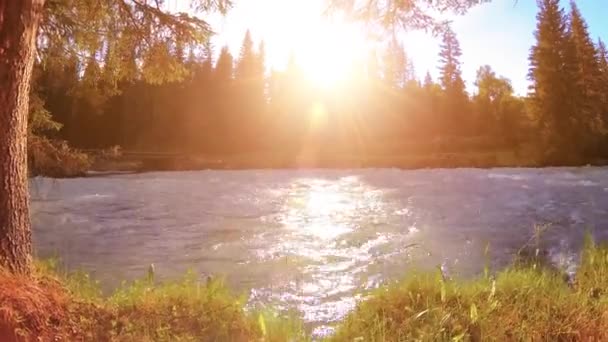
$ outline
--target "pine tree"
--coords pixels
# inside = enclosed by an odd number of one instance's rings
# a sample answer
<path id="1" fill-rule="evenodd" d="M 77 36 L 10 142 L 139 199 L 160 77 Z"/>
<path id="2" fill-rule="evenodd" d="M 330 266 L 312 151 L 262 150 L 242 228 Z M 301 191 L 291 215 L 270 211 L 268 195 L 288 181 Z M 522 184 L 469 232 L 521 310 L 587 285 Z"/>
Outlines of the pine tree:
<path id="1" fill-rule="evenodd" d="M 599 86 L 599 90 L 601 97 L 601 113 L 604 123 L 608 123 L 608 51 L 603 41 L 599 38 L 597 46 L 598 56 L 598 67 L 600 75 Z"/>
<path id="2" fill-rule="evenodd" d="M 537 28 L 535 32 L 536 44 L 532 47 L 529 59 L 530 63 L 529 77 L 532 82 L 530 96 L 535 116 L 542 130 L 543 141 L 546 146 L 545 152 L 552 157 L 558 157 L 554 154 L 559 150 L 569 154 L 577 154 L 575 127 L 576 126 L 574 105 L 570 98 L 574 94 L 570 93 L 571 74 L 567 67 L 568 48 L 568 36 L 566 30 L 566 20 L 563 9 L 559 8 L 559 0 L 536 0 L 540 10 L 537 15 Z"/>
<path id="3" fill-rule="evenodd" d="M 384 81 L 388 87 L 395 88 L 401 88 L 407 83 L 409 74 L 407 69 L 409 60 L 405 52 L 403 45 L 394 37 L 389 43 L 386 49 L 383 60 L 383 72 L 382 72 Z"/>
<path id="4" fill-rule="evenodd" d="M 588 31 L 587 25 L 574 1 L 570 1 L 571 10 L 569 18 L 569 26 L 567 31 L 573 55 L 572 75 L 571 78 L 575 81 L 570 84 L 572 93 L 571 97 L 575 102 L 575 106 L 580 127 L 585 132 L 581 132 L 587 139 L 591 139 L 603 130 L 601 114 L 601 74 L 599 69 L 597 52 Z"/>
<path id="5" fill-rule="evenodd" d="M 427 71 L 425 75 L 425 77 L 423 82 L 423 86 L 426 90 L 434 85 L 434 82 L 432 77 L 429 71 Z"/>
<path id="6" fill-rule="evenodd" d="M 465 114 L 468 110 L 468 96 L 465 89 L 465 85 L 461 75 L 460 64 L 459 58 L 462 54 L 459 43 L 455 34 L 449 27 L 444 33 L 439 56 L 441 64 L 440 69 L 441 77 L 440 75 L 441 84 L 444 90 L 443 112 L 447 117 L 444 118 L 444 132 L 449 134 L 462 133 L 470 129 L 469 125 L 470 118 L 466 118 Z"/>
<path id="7" fill-rule="evenodd" d="M 441 66 L 440 69 L 441 75 L 440 79 L 443 87 L 446 91 L 460 92 L 464 93 L 464 82 L 461 75 L 460 64 L 459 58 L 460 58 L 462 54 L 459 43 L 455 34 L 451 29 L 447 29 L 444 34 L 441 46 L 440 57 Z"/>
<path id="8" fill-rule="evenodd" d="M 419 85 L 419 81 L 416 76 L 416 72 L 414 64 L 412 59 L 408 57 L 406 69 L 405 78 L 408 83 L 412 83 L 413 82 Z"/>
<path id="9" fill-rule="evenodd" d="M 222 49 L 218 58 L 215 69 L 215 78 L 217 81 L 225 84 L 230 82 L 234 78 L 233 62 L 233 58 L 227 46 L 222 48 Z"/>
<path id="10" fill-rule="evenodd" d="M 259 45 L 258 50 L 256 56 L 256 69 L 255 67 L 256 74 L 261 75 L 265 74 L 265 65 L 266 53 L 265 42 L 262 40 Z"/>
<path id="11" fill-rule="evenodd" d="M 257 57 L 254 51 L 254 44 L 249 30 L 247 30 L 242 44 L 238 61 L 237 61 L 235 78 L 240 81 L 243 82 L 251 81 L 256 73 L 256 61 Z"/>
<path id="12" fill-rule="evenodd" d="M 253 90 L 255 94 L 259 101 L 266 102 L 266 64 L 265 66 L 266 53 L 265 44 L 262 40 L 259 45 L 257 53 L 255 55 L 254 76 L 255 82 L 255 86 Z"/>
<path id="13" fill-rule="evenodd" d="M 217 61 L 214 76 L 215 87 L 217 87 L 217 92 L 216 112 L 217 130 L 216 135 L 223 137 L 222 143 L 216 145 L 217 152 L 227 152 L 233 150 L 236 138 L 231 130 L 235 123 L 240 121 L 235 109 L 239 108 L 234 101 L 235 96 L 233 80 L 234 76 L 233 58 L 226 45 L 221 51 Z"/>
<path id="14" fill-rule="evenodd" d="M 598 55 L 597 53 L 598 60 L 598 64 L 600 71 L 604 76 L 608 74 L 608 51 L 604 42 L 600 39 L 598 39 L 597 47 Z"/>

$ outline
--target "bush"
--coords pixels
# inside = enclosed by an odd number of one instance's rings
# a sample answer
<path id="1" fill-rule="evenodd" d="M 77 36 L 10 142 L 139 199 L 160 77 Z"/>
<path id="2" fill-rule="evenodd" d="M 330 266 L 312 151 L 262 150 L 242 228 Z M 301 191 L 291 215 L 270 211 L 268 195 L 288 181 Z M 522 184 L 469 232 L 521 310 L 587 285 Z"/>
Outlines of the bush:
<path id="1" fill-rule="evenodd" d="M 65 141 L 53 140 L 47 138 L 34 135 L 28 136 L 28 164 L 30 176 L 42 176 L 59 178 L 84 176 L 92 164 L 88 155 L 77 151 L 69 147 Z"/>

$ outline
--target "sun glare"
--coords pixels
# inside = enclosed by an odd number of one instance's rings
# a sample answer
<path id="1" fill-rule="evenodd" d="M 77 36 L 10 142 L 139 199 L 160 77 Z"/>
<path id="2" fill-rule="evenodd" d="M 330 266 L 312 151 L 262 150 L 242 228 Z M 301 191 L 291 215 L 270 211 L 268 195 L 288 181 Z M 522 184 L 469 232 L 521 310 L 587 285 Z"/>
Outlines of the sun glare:
<path id="1" fill-rule="evenodd" d="M 357 63 L 364 61 L 367 54 L 368 45 L 363 29 L 337 15 L 327 16 L 323 14 L 327 3 L 323 0 L 264 0 L 254 5 L 243 5 L 231 13 L 234 18 L 238 18 L 238 27 L 234 19 L 231 25 L 222 25 L 216 26 L 222 33 L 222 44 L 228 44 L 237 52 L 245 30 L 250 29 L 255 39 L 264 40 L 266 51 L 266 62 L 269 69 L 284 70 L 290 55 L 293 53 L 298 66 L 302 69 L 306 76 L 315 86 L 326 89 L 332 88 L 348 79 Z"/>
<path id="2" fill-rule="evenodd" d="M 348 80 L 358 63 L 362 61 L 366 55 L 366 42 L 354 25 L 339 21 L 333 22 L 322 22 L 309 32 L 308 38 L 299 42 L 295 42 L 294 51 L 297 61 L 309 80 L 318 87 L 331 88 Z"/>

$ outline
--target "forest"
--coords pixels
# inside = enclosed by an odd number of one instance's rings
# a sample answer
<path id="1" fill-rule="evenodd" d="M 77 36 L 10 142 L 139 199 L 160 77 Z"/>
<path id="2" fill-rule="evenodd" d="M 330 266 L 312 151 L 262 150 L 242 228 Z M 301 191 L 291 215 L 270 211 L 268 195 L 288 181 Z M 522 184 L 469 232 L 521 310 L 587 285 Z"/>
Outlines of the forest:
<path id="1" fill-rule="evenodd" d="M 302 153 L 337 155 L 390 156 L 446 153 L 473 154 L 506 151 L 515 156 L 511 163 L 531 164 L 525 158 L 535 158 L 534 163 L 547 164 L 591 163 L 605 157 L 608 116 L 608 55 L 604 42 L 591 39 L 584 19 L 574 2 L 567 13 L 555 3 L 548 2 L 539 11 L 535 46 L 530 50 L 528 78 L 533 82 L 526 97 L 516 96 L 508 78 L 496 74 L 489 65 L 479 66 L 473 93 L 467 93 L 460 69 L 461 51 L 457 35 L 449 28 L 441 34 L 440 79 L 434 80 L 428 73 L 423 80 L 417 79 L 415 67 L 400 42 L 394 38 L 383 45 L 383 51 L 371 51 L 366 63 L 360 63 L 338 90 L 330 91 L 312 85 L 292 55 L 285 71 L 267 70 L 263 42 L 253 42 L 249 31 L 245 36 L 238 56 L 232 56 L 227 46 L 222 48 L 218 58 L 209 44 L 188 46 L 169 40 L 157 44 L 143 57 L 119 39 L 91 45 L 92 51 L 82 51 L 87 58 L 49 46 L 46 54 L 35 66 L 30 120 L 35 133 L 64 140 L 76 148 L 99 149 L 117 145 L 126 150 L 175 152 L 214 156 L 255 154 L 295 156 Z M 116 57 L 136 67 L 126 71 L 114 66 Z M 160 68 L 170 71 L 164 83 L 154 70 Z"/>

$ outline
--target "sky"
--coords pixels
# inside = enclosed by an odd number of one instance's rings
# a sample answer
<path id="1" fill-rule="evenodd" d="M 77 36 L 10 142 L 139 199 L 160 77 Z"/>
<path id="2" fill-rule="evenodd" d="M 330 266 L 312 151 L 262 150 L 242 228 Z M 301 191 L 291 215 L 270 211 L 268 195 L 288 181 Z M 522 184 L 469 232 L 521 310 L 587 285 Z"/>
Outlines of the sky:
<path id="1" fill-rule="evenodd" d="M 265 40 L 269 68 L 280 69 L 284 68 L 291 51 L 303 62 L 305 71 L 319 75 L 336 74 L 335 70 L 344 66 L 339 63 L 341 57 L 360 58 L 369 44 L 364 38 L 365 34 L 357 27 L 340 22 L 335 25 L 322 15 L 324 8 L 324 0 L 235 0 L 235 6 L 225 18 L 215 15 L 206 18 L 218 34 L 212 39 L 217 51 L 222 45 L 228 45 L 233 53 L 237 55 L 246 30 L 250 28 L 254 41 Z M 499 74 L 510 79 L 516 92 L 522 95 L 526 94 L 529 83 L 527 79 L 529 49 L 534 43 L 533 33 L 535 29 L 537 8 L 535 0 L 493 0 L 492 2 L 475 7 L 463 16 L 453 17 L 453 28 L 460 42 L 463 54 L 461 59 L 463 76 L 469 90 L 472 90 L 477 68 L 487 63 Z M 413 60 L 416 71 L 421 79 L 428 70 L 435 79 L 439 75 L 438 66 L 439 40 L 423 32 L 409 32 L 401 36 L 408 54 Z M 593 40 L 599 37 L 608 42 L 608 0 L 578 0 L 577 4 L 588 24 Z M 324 66 L 321 58 L 334 58 Z M 568 1 L 562 0 L 563 7 L 568 7 Z"/>

